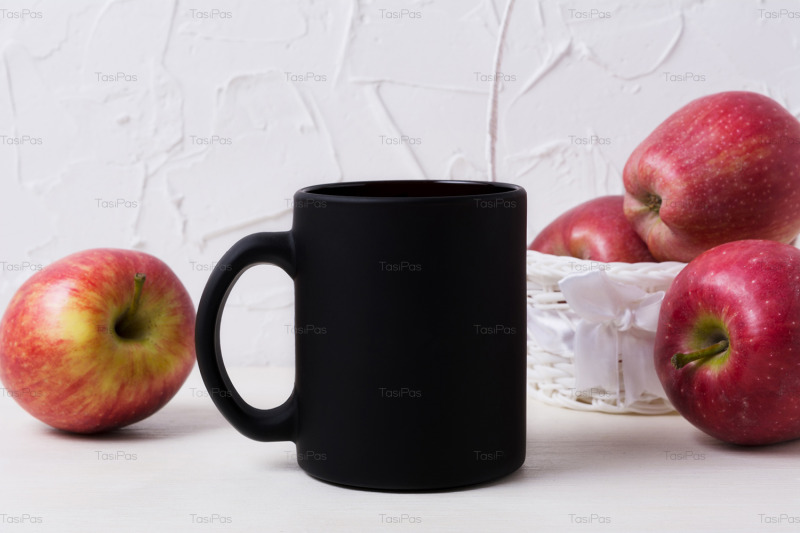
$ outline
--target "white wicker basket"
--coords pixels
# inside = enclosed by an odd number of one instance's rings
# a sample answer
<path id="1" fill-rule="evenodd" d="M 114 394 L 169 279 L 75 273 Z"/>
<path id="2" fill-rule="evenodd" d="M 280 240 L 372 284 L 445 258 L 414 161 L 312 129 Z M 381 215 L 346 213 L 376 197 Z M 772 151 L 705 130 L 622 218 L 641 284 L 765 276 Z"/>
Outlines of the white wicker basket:
<path id="1" fill-rule="evenodd" d="M 603 270 L 611 281 L 627 284 L 632 284 L 649 293 L 666 290 L 686 263 L 674 262 L 650 263 L 601 263 L 568 257 L 560 257 L 529 250 L 527 254 L 527 293 L 529 313 L 533 310 L 537 310 L 537 316 L 546 316 L 548 320 L 562 321 L 573 336 L 580 318 L 564 299 L 558 283 L 567 276 L 598 269 Z M 620 368 L 619 391 L 596 391 L 590 394 L 579 393 L 575 387 L 574 341 L 568 338 L 560 353 L 542 348 L 528 328 L 528 392 L 531 397 L 549 404 L 573 409 L 614 413 L 665 414 L 674 410 L 667 400 L 656 396 L 643 397 L 635 401 L 625 401 L 621 363 Z M 643 357 L 652 357 L 651 353 L 637 355 Z"/>

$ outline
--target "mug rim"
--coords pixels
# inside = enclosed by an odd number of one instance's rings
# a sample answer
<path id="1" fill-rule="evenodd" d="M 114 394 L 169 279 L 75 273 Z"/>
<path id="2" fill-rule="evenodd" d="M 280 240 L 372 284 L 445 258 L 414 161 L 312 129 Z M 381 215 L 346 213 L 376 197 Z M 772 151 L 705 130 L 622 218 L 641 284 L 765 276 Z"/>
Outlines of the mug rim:
<path id="1" fill-rule="evenodd" d="M 308 195 L 333 200 L 364 202 L 393 202 L 408 201 L 412 202 L 429 201 L 456 200 L 470 198 L 483 198 L 489 196 L 497 196 L 515 193 L 524 193 L 524 189 L 519 185 L 502 182 L 459 180 L 440 180 L 418 179 L 416 180 L 368 180 L 335 182 L 308 186 L 297 191 L 296 196 Z M 456 186 L 451 194 L 428 194 L 404 196 L 399 196 L 388 194 L 347 194 L 346 189 L 391 187 L 434 187 L 441 190 L 442 185 L 447 187 Z M 459 193 L 457 189 L 469 188 L 469 192 Z M 345 189 L 344 191 L 329 192 L 334 189 Z M 474 191 L 475 188 L 485 189 L 485 191 Z"/>

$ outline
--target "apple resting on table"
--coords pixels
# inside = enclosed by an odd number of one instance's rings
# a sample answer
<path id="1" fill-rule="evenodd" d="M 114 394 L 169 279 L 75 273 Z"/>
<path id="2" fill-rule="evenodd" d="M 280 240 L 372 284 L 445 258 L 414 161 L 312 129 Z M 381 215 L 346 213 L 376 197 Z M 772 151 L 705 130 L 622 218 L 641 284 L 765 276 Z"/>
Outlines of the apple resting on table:
<path id="1" fill-rule="evenodd" d="M 67 256 L 31 276 L 14 295 L 0 323 L 0 379 L 8 392 L 30 414 L 55 428 L 78 433 L 95 433 L 125 426 L 150 416 L 170 400 L 186 379 L 195 361 L 194 336 L 195 313 L 193 304 L 183 285 L 167 265 L 153 256 L 140 252 L 116 249 L 92 249 Z"/>
<path id="2" fill-rule="evenodd" d="M 667 118 L 630 155 L 623 171 L 625 190 L 625 213 L 656 259 L 687 262 L 704 251 L 726 242 L 748 239 L 766 239 L 790 244 L 800 231 L 800 122 L 778 103 L 757 93 L 732 91 L 714 94 L 694 100 Z"/>
<path id="3" fill-rule="evenodd" d="M 702 254 L 688 264 L 678 275 L 665 295 L 660 312 L 654 352 L 656 372 L 670 401 L 679 413 L 697 427 L 712 436 L 730 443 L 752 445 L 775 443 L 800 437 L 800 250 L 789 245 L 765 240 L 745 240 L 724 244 Z"/>
<path id="4" fill-rule="evenodd" d="M 530 245 L 528 249 L 559 256 L 570 256 L 582 259 L 604 262 L 651 262 L 655 261 L 642 240 L 636 233 L 623 213 L 623 195 L 613 195 L 595 198 L 568 210 L 543 229 Z"/>

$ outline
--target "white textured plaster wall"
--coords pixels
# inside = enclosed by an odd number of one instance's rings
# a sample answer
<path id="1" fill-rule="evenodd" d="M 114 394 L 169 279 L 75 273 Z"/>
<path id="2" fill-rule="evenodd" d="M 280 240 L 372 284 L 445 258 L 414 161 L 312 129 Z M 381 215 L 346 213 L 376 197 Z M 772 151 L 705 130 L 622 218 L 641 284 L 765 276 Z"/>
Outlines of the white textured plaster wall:
<path id="1" fill-rule="evenodd" d="M 529 194 L 529 238 L 565 209 L 599 194 L 622 193 L 621 172 L 628 154 L 663 118 L 693 98 L 722 90 L 747 89 L 770 95 L 797 116 L 800 111 L 800 3 L 731 0 L 643 2 L 569 2 L 516 0 L 500 37 L 508 0 L 355 1 L 351 0 L 183 1 L 149 0 L 23 2 L 1 0 L 0 15 L 0 309 L 32 271 L 24 265 L 45 265 L 69 253 L 92 247 L 130 247 L 160 256 L 178 273 L 197 303 L 212 263 L 239 238 L 251 232 L 289 229 L 291 222 L 290 197 L 299 187 L 328 181 L 374 179 L 495 179 L 524 185 Z M 246 272 L 229 301 L 223 325 L 223 343 L 228 363 L 290 364 L 292 357 L 293 289 L 289 278 L 274 266 Z M 497 132 L 494 173 L 489 167 L 492 77 L 498 49 L 502 51 L 496 95 Z M 414 138 L 415 144 L 386 145 L 381 138 Z M 595 135 L 599 141 L 582 145 L 577 140 Z"/>

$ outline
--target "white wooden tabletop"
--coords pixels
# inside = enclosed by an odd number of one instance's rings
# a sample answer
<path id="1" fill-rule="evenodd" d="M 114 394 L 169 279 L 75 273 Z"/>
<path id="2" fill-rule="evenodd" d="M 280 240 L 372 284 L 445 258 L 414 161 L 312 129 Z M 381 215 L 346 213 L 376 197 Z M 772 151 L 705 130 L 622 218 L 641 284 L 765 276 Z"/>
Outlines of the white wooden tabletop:
<path id="1" fill-rule="evenodd" d="M 166 407 L 145 421 L 111 434 L 92 437 L 73 436 L 50 429 L 25 413 L 4 390 L 0 396 L 0 532 L 222 531 L 231 532 L 442 531 L 451 532 L 542 531 L 622 532 L 669 531 L 791 531 L 800 529 L 800 441 L 760 448 L 738 448 L 713 440 L 676 415 L 650 417 L 570 411 L 529 400 L 527 462 L 518 472 L 494 483 L 453 491 L 426 493 L 391 493 L 348 489 L 315 480 L 297 467 L 292 443 L 259 443 L 245 438 L 227 424 L 210 401 L 196 368 L 180 392 Z M 277 405 L 288 395 L 293 378 L 293 368 L 240 368 L 228 370 L 237 386 L 250 402 L 262 408 Z"/>

